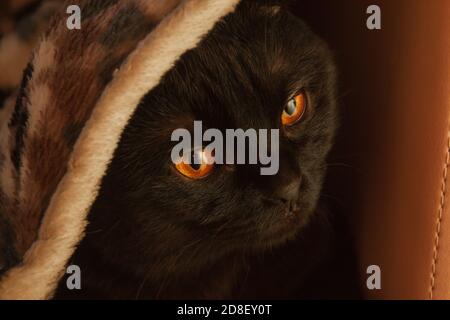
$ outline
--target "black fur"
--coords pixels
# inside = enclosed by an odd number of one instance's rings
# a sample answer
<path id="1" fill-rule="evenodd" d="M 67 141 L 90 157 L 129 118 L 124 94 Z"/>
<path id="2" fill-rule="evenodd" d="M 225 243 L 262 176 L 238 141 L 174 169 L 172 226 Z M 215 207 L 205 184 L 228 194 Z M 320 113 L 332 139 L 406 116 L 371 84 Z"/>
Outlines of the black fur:
<path id="1" fill-rule="evenodd" d="M 9 224 L 7 220 L 6 220 L 3 215 L 0 211 L 0 277 L 8 270 L 19 262 L 18 256 L 14 249 L 13 242 L 13 236 L 11 233 L 11 229 Z"/>
<path id="2" fill-rule="evenodd" d="M 305 24 L 285 10 L 278 11 L 266 10 L 278 2 L 244 1 L 233 15 L 229 16 L 212 31 L 196 49 L 187 52 L 156 88 L 144 98 L 124 133 L 103 183 L 100 194 L 91 211 L 88 232 L 72 261 L 82 267 L 83 291 L 69 292 L 61 286 L 58 297 L 93 298 L 205 298 L 238 297 L 234 285 L 242 275 L 245 260 L 270 248 L 277 248 L 301 234 L 316 209 L 325 172 L 325 159 L 331 146 L 336 125 L 335 86 L 335 70 L 328 48 Z M 200 181 L 189 180 L 176 172 L 170 159 L 172 130 L 192 126 L 194 120 L 202 120 L 205 127 L 222 129 L 231 128 L 280 128 L 280 172 L 274 176 L 260 176 L 258 166 L 216 166 L 214 173 Z M 301 90 L 307 90 L 310 104 L 305 119 L 292 128 L 282 128 L 280 124 L 281 113 L 289 98 Z M 287 184 L 302 177 L 297 204 L 302 213 L 294 218 L 287 214 L 288 208 L 279 198 Z"/>

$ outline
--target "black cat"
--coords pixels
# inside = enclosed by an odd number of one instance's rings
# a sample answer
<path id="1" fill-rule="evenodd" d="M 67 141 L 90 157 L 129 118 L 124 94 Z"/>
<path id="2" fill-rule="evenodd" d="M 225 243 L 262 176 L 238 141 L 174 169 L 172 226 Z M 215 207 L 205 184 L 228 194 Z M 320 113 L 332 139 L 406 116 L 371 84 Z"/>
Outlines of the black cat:
<path id="1" fill-rule="evenodd" d="M 57 297 L 75 298 L 223 298 L 258 297 L 266 284 L 284 279 L 296 286 L 301 284 L 308 273 L 329 252 L 324 248 L 330 240 L 331 226 L 323 229 L 321 221 L 329 220 L 318 215 L 318 205 L 325 172 L 327 154 L 331 148 L 337 124 L 335 94 L 335 67 L 328 48 L 302 21 L 272 2 L 258 1 L 243 1 L 235 13 L 219 23 L 197 48 L 186 53 L 156 88 L 146 95 L 125 131 L 101 188 L 101 193 L 92 208 L 87 234 L 71 262 L 82 268 L 82 290 L 70 292 L 65 288 L 65 279 L 61 284 Z M 191 128 L 194 120 L 201 120 L 205 128 L 280 129 L 280 171 L 274 176 L 260 176 L 259 165 L 215 165 L 211 173 L 201 179 L 191 179 L 178 172 L 170 158 L 172 148 L 171 133 L 178 128 Z M 279 284 L 280 292 L 273 287 L 270 297 L 303 296 L 299 287 L 289 288 Z M 302 99 L 302 116 L 288 124 L 282 122 L 284 112 L 293 113 L 292 107 L 299 104 L 298 96 Z M 303 259 L 300 264 L 286 265 L 293 249 L 292 257 Z M 293 281 L 290 272 L 301 274 L 298 281 Z M 272 252 L 270 261 L 262 257 L 266 252 Z M 279 257 L 283 257 L 282 265 L 273 265 Z"/>

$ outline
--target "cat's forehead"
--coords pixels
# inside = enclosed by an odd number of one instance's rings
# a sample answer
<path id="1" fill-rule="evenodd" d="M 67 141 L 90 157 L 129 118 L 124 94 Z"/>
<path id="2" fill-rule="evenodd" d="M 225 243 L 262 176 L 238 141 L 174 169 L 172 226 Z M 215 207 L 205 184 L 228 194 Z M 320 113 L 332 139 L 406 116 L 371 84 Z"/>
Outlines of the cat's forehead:
<path id="1" fill-rule="evenodd" d="M 171 71 L 162 82 L 160 92 L 166 101 L 156 107 L 182 119 L 192 119 L 204 121 L 215 127 L 264 127 L 271 126 L 286 102 L 293 93 L 310 82 L 317 86 L 317 82 L 324 81 L 320 75 L 326 60 L 321 49 L 320 42 L 303 23 L 280 8 L 268 6 L 260 6 L 257 14 L 245 12 L 228 17 L 224 22 L 220 24 L 202 41 L 198 47 L 184 54 Z"/>

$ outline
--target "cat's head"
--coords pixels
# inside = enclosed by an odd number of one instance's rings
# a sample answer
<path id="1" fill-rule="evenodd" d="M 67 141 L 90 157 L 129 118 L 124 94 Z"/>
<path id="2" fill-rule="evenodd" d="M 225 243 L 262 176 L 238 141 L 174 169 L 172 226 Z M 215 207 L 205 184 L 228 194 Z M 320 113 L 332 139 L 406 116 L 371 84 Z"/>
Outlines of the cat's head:
<path id="1" fill-rule="evenodd" d="M 103 189 L 93 209 L 116 208 L 115 216 L 94 214 L 93 219 L 105 224 L 112 224 L 120 220 L 123 225 L 121 237 L 132 243 L 133 247 L 143 247 L 150 251 L 198 245 L 217 253 L 225 249 L 245 247 L 257 248 L 280 243 L 294 236 L 307 222 L 317 204 L 325 171 L 326 156 L 331 146 L 336 124 L 335 105 L 335 70 L 326 45 L 300 20 L 272 2 L 244 1 L 233 14 L 217 25 L 198 47 L 184 54 L 159 85 L 144 98 L 124 133 L 103 185 Z M 215 165 L 206 177 L 196 179 L 183 175 L 171 160 L 171 151 L 175 143 L 171 141 L 171 134 L 178 128 L 192 129 L 195 120 L 202 121 L 204 128 L 231 129 L 279 129 L 279 170 L 276 175 L 260 175 L 260 165 Z M 282 119 L 287 111 L 291 116 L 296 105 L 305 110 L 292 122 Z"/>

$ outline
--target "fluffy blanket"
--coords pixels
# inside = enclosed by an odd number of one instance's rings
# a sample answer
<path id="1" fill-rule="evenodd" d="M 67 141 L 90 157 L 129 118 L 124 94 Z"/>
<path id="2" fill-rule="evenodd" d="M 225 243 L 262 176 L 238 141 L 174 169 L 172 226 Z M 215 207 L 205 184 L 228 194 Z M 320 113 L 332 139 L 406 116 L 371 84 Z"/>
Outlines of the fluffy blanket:
<path id="1" fill-rule="evenodd" d="M 155 87 L 184 52 L 195 47 L 220 19 L 233 11 L 239 0 L 72 0 L 66 3 L 59 0 L 8 0 L 1 3 L 0 30 L 0 102 L 2 106 L 0 117 L 0 299 L 40 299 L 51 298 L 68 261 L 83 236 L 88 212 L 99 191 L 101 180 L 112 157 L 123 130 L 143 96 Z M 68 5 L 78 5 L 81 10 L 81 29 L 68 30 Z"/>

